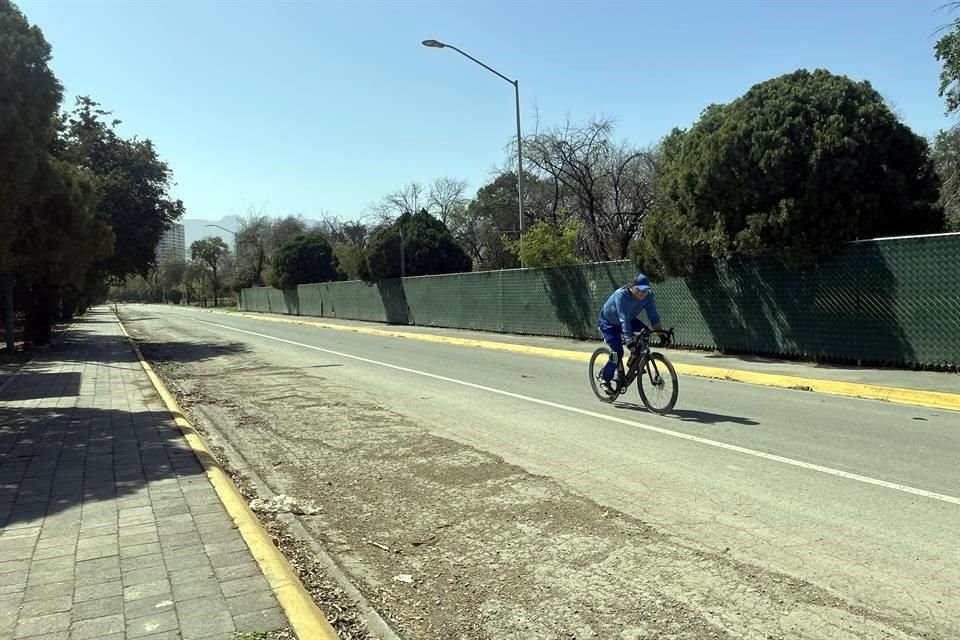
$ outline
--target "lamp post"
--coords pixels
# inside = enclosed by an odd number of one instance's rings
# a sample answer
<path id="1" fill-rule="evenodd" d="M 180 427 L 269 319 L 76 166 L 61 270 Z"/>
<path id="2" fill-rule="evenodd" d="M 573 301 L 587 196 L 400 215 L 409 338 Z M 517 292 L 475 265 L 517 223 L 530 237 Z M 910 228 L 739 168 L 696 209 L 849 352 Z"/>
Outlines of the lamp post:
<path id="1" fill-rule="evenodd" d="M 222 230 L 232 234 L 234 241 L 234 252 L 236 255 L 237 249 L 237 232 L 231 230 L 216 224 L 206 224 L 205 227 L 214 227 Z"/>
<path id="2" fill-rule="evenodd" d="M 515 90 L 516 125 L 517 145 L 517 158 L 518 202 L 520 249 L 521 269 L 523 266 L 522 250 L 523 246 L 523 187 L 522 164 L 522 144 L 520 110 L 519 89 L 519 81 L 511 79 L 453 45 L 430 39 L 422 41 L 422 45 L 431 48 L 448 48 L 453 50 L 511 84 Z"/>

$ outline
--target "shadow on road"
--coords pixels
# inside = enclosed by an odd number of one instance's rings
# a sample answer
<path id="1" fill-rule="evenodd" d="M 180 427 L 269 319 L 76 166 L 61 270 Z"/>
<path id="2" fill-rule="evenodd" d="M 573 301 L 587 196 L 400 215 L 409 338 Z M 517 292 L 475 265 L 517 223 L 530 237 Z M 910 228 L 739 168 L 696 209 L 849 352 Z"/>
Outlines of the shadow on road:
<path id="1" fill-rule="evenodd" d="M 218 357 L 249 353 L 250 349 L 242 343 L 230 342 L 221 342 L 216 344 L 198 343 L 193 342 L 141 341 L 137 340 L 136 343 L 144 355 L 151 361 L 184 363 L 212 359 Z"/>
<path id="2" fill-rule="evenodd" d="M 728 415 L 696 410 L 676 409 L 663 417 L 678 419 L 683 422 L 688 422 L 702 424 L 735 424 L 747 426 L 754 426 L 759 424 L 758 422 L 748 418 Z M 625 402 L 617 402 L 614 406 L 619 409 L 623 409 L 635 411 L 650 412 L 644 406 L 633 403 Z"/>
<path id="3" fill-rule="evenodd" d="M 693 422 L 703 424 L 716 424 L 727 423 L 751 426 L 760 424 L 756 421 L 748 418 L 741 417 L 695 410 L 687 410 L 679 409 L 671 412 L 668 416 L 678 418 L 682 421 L 687 422 Z"/>

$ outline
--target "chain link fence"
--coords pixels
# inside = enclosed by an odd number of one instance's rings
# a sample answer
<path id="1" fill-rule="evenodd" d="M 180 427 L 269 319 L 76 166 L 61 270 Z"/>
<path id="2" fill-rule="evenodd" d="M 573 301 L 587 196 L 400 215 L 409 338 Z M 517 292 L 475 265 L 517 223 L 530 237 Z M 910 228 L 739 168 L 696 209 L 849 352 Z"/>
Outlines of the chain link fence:
<path id="1" fill-rule="evenodd" d="M 812 267 L 790 267 L 773 258 L 745 258 L 707 263 L 690 278 L 672 278 L 655 285 L 656 301 L 665 325 L 676 327 L 678 346 L 752 354 L 916 366 L 960 368 L 960 234 L 940 235 L 856 242 L 839 256 Z M 628 261 L 546 269 L 528 269 L 418 277 L 374 283 L 344 282 L 302 285 L 295 291 L 283 292 L 266 288 L 244 289 L 238 303 L 242 310 L 509 333 L 597 339 L 597 321 L 602 304 L 614 289 L 630 282 L 637 272 Z"/>

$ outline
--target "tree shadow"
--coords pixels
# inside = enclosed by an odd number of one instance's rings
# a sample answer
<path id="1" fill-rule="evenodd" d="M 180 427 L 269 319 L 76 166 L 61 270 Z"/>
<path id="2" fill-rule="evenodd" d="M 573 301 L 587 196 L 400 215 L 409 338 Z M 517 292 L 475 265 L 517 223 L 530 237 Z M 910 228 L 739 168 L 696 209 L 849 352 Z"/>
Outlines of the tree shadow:
<path id="1" fill-rule="evenodd" d="M 679 344 L 694 347 L 716 348 L 722 352 L 839 361 L 856 361 L 874 363 L 908 363 L 914 360 L 913 349 L 894 311 L 898 295 L 896 279 L 875 242 L 853 246 L 841 255 L 816 265 L 802 266 L 790 265 L 773 258 L 736 258 L 728 262 L 704 260 L 684 283 L 671 282 L 659 299 L 665 317 L 679 325 Z"/>
<path id="2" fill-rule="evenodd" d="M 597 327 L 600 311 L 599 307 L 595 308 L 593 302 L 588 281 L 583 269 L 575 268 L 542 269 L 543 284 L 548 299 L 558 322 L 567 336 L 580 338 L 597 335 Z"/>
<path id="3" fill-rule="evenodd" d="M 190 363 L 248 353 L 252 351 L 246 344 L 234 342 L 227 342 L 211 344 L 191 342 L 142 341 L 136 340 L 136 344 L 147 359 L 158 362 Z"/>
<path id="4" fill-rule="evenodd" d="M 410 313 L 403 281 L 400 279 L 392 279 L 378 281 L 376 284 L 384 310 L 386 322 L 389 324 L 406 325 L 410 324 Z"/>
<path id="5" fill-rule="evenodd" d="M 104 366 L 114 363 L 130 362 L 130 348 L 126 341 L 121 341 L 112 336 L 106 336 L 98 332 L 84 329 L 84 325 L 92 322 L 84 318 L 82 322 L 68 332 L 63 341 L 50 347 L 48 352 L 53 359 L 59 362 L 86 362 L 92 359 Z M 244 343 L 229 341 L 222 341 L 215 343 L 139 340 L 133 339 L 142 351 L 150 360 L 188 363 L 248 353 L 251 349 Z"/>
<path id="6" fill-rule="evenodd" d="M 185 441 L 168 411 L 128 411 L 87 407 L 53 408 L 25 408 L 0 404 L 0 528 L 28 520 L 32 521 L 92 502 L 107 501 L 142 492 L 151 483 L 162 480 L 203 477 L 203 465 Z M 10 401 L 11 395 L 5 391 L 1 400 Z"/>
<path id="7" fill-rule="evenodd" d="M 31 400 L 54 397 L 77 397 L 80 393 L 81 372 L 59 372 L 55 373 L 37 372 L 31 372 L 30 377 L 33 384 L 29 385 L 21 385 L 13 384 L 4 391 L 2 398 L 5 402 Z"/>
<path id="8" fill-rule="evenodd" d="M 289 315 L 300 315 L 300 305 L 298 292 L 295 288 L 291 290 L 284 290 L 282 293 L 283 306 L 275 313 L 283 313 Z"/>
<path id="9" fill-rule="evenodd" d="M 563 327 L 565 336 L 579 339 L 596 338 L 599 334 L 598 324 L 602 306 L 613 292 L 627 283 L 631 277 L 632 267 L 623 263 L 601 263 L 597 264 L 545 269 L 540 270 L 543 276 L 543 285 L 559 325 Z M 544 334 L 555 334 L 555 331 L 545 330 Z"/>

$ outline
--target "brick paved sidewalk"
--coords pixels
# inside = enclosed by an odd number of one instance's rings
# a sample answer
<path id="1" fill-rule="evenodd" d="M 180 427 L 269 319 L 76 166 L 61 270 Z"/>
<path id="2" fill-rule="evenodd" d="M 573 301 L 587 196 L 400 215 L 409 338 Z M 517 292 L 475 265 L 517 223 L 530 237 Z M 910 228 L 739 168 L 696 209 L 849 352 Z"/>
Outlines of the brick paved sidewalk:
<path id="1" fill-rule="evenodd" d="M 134 638 L 195 640 L 243 638 L 242 632 L 267 631 L 288 626 L 274 595 L 194 456 L 138 362 L 110 311 L 103 308 L 91 311 L 67 334 L 64 344 L 38 357 L 0 395 L 0 638 L 120 640 Z"/>

